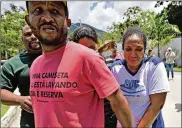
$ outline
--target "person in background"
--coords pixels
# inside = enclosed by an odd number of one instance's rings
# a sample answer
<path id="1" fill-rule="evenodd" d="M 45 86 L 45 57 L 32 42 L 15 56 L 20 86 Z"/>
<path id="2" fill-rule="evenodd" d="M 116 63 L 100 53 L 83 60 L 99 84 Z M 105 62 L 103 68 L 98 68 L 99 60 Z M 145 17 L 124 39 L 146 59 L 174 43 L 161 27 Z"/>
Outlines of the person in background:
<path id="1" fill-rule="evenodd" d="M 78 28 L 74 31 L 73 35 L 72 40 L 73 41 L 77 43 L 85 46 L 96 51 L 97 52 L 98 52 L 101 56 L 103 52 L 108 50 L 109 49 L 114 49 L 115 46 L 117 46 L 113 44 L 113 46 L 107 46 L 110 44 L 110 45 L 114 42 L 109 41 L 111 42 L 105 43 L 106 44 L 99 48 L 98 47 L 98 42 L 97 37 L 98 39 L 96 31 L 91 27 L 89 26 L 82 26 Z M 114 113 L 111 108 L 109 101 L 106 99 L 104 99 L 104 107 L 105 123 L 105 128 L 116 128 L 117 123 L 117 119 Z"/>
<path id="2" fill-rule="evenodd" d="M 117 50 L 117 46 L 116 41 L 112 40 L 106 40 L 102 46 L 98 49 L 98 52 L 101 54 L 106 51 L 109 51 L 109 49 L 112 53 L 111 57 L 113 60 L 122 59 L 123 59 L 123 55 L 118 51 Z"/>
<path id="3" fill-rule="evenodd" d="M 115 50 L 113 54 L 113 57 L 111 57 L 115 59 L 113 60 L 117 60 L 124 59 L 123 53 L 116 50 Z"/>
<path id="4" fill-rule="evenodd" d="M 35 127 L 85 127 L 104 127 L 104 98 L 106 98 L 110 101 L 112 108 L 123 127 L 132 127 L 131 112 L 125 97 L 123 95 L 116 80 L 105 64 L 103 58 L 94 51 L 85 47 L 85 46 L 72 42 L 67 39 L 68 29 L 71 23 L 68 12 L 67 1 L 26 1 L 28 15 L 25 16 L 26 21 L 33 31 L 35 35 L 40 41 L 43 53 L 33 63 L 30 70 L 30 92 L 32 93 L 31 98 L 33 110 L 35 117 Z"/>
<path id="5" fill-rule="evenodd" d="M 96 32 L 92 27 L 88 26 L 82 26 L 78 28 L 73 32 L 72 41 L 80 44 L 94 50 L 95 51 L 97 51 L 98 47 L 98 37 Z"/>
<path id="6" fill-rule="evenodd" d="M 123 93 L 127 100 L 130 106 L 132 113 L 132 117 L 134 125 L 134 128 L 152 127 L 155 128 L 164 128 L 164 122 L 161 111 L 164 105 L 166 98 L 167 92 L 169 92 L 169 85 L 164 64 L 160 59 L 161 58 L 155 57 L 145 58 L 144 55 L 146 49 L 146 45 L 147 41 L 146 36 L 143 30 L 138 27 L 130 27 L 123 33 L 123 40 L 122 44 L 124 52 L 124 60 L 119 60 L 114 62 L 111 67 L 111 71 L 117 80 Z"/>
<path id="7" fill-rule="evenodd" d="M 107 54 L 110 50 L 110 54 L 111 54 L 109 58 L 105 58 L 105 61 L 108 67 L 110 68 L 111 64 L 115 61 L 118 60 L 123 59 L 123 54 L 118 51 L 117 50 L 117 46 L 116 41 L 112 40 L 106 40 L 101 47 L 99 47 L 98 51 L 101 56 L 105 57 L 104 53 L 107 52 Z"/>
<path id="8" fill-rule="evenodd" d="M 176 56 L 174 52 L 173 52 L 171 47 L 168 47 L 166 53 L 165 52 L 166 66 L 168 80 L 170 80 L 169 77 L 170 72 L 169 74 L 170 70 L 171 72 L 172 80 L 174 80 L 174 74 L 173 67 L 174 69 L 175 58 Z"/>
<path id="9" fill-rule="evenodd" d="M 153 49 L 149 49 L 148 52 L 148 57 L 155 56 L 154 53 Z"/>
<path id="10" fill-rule="evenodd" d="M 22 128 L 31 127 L 29 128 L 34 128 L 34 116 L 31 109 L 31 104 L 29 90 L 30 86 L 29 69 L 34 59 L 41 55 L 41 47 L 37 38 L 33 35 L 32 31 L 28 25 L 25 25 L 22 30 L 22 41 L 24 45 L 26 50 L 11 58 L 3 65 L 1 70 L 0 85 L 1 90 L 0 91 L 1 98 L 1 102 L 6 105 L 20 105 L 22 109 L 21 114 L 20 123 L 20 127 Z M 20 96 L 13 93 L 16 88 L 19 88 Z"/>

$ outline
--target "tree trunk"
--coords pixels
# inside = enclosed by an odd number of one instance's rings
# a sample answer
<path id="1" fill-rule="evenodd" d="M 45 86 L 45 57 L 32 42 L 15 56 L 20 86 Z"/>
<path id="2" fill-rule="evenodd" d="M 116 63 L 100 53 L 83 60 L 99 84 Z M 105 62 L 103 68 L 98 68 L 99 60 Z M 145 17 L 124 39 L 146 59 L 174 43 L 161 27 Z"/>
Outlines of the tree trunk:
<path id="1" fill-rule="evenodd" d="M 160 42 L 158 42 L 158 56 L 160 59 Z"/>

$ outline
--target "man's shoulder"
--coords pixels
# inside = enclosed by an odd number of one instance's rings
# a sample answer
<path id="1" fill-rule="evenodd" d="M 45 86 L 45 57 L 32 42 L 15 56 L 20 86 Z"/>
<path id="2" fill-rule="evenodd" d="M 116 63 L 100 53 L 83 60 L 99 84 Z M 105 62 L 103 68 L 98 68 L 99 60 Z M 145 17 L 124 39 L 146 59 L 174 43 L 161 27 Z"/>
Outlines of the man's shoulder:
<path id="1" fill-rule="evenodd" d="M 77 59 L 78 60 L 80 60 L 86 64 L 87 63 L 91 64 L 92 65 L 96 63 L 100 63 L 102 60 L 104 63 L 105 64 L 104 58 L 103 57 L 98 54 L 100 53 L 98 53 L 92 49 L 88 48 L 87 47 L 80 44 L 75 43 L 73 44 L 72 45 L 72 49 L 70 49 L 70 53 L 71 51 L 72 53 Z M 102 66 L 101 64 L 100 66 Z"/>
<path id="2" fill-rule="evenodd" d="M 25 64 L 21 61 L 20 56 L 20 54 L 17 55 L 7 60 L 2 66 L 2 70 L 5 71 L 5 70 L 12 71 L 16 72 L 17 71 L 23 68 L 24 68 Z"/>
<path id="3" fill-rule="evenodd" d="M 97 52 L 91 49 L 87 48 L 87 47 L 80 44 L 73 42 L 69 42 L 71 43 L 71 47 L 70 47 L 73 52 L 76 52 L 74 53 L 82 56 L 96 55 L 99 55 Z"/>
<path id="4" fill-rule="evenodd" d="M 36 58 L 35 59 L 33 62 L 34 63 L 38 63 L 43 59 L 43 55 L 40 55 Z"/>
<path id="5" fill-rule="evenodd" d="M 21 52 L 15 56 L 9 59 L 8 59 L 7 63 L 11 64 L 12 65 L 23 65 L 27 64 L 32 63 L 32 58 L 33 60 L 39 55 L 41 54 L 32 54 L 32 55 L 27 52 L 23 51 L 24 52 Z"/>
<path id="6" fill-rule="evenodd" d="M 75 42 L 71 41 L 69 43 L 70 46 L 71 44 L 71 48 L 75 47 L 73 48 L 79 48 L 75 50 L 81 49 L 86 50 L 91 50 L 85 46 Z"/>
<path id="7" fill-rule="evenodd" d="M 36 70 L 42 66 L 42 62 L 46 60 L 42 60 L 44 59 L 43 56 L 44 55 L 41 55 L 39 56 L 33 61 L 31 65 L 30 70 L 35 69 Z"/>
<path id="8" fill-rule="evenodd" d="M 8 59 L 4 64 L 13 64 L 19 62 L 20 62 L 20 54 L 16 55 Z"/>

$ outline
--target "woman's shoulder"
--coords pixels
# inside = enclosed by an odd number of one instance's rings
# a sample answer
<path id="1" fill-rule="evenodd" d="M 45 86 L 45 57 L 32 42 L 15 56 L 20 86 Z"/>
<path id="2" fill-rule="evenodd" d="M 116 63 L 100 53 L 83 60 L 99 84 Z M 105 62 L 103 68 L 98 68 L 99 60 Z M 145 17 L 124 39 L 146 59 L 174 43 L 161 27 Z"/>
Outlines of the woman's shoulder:
<path id="1" fill-rule="evenodd" d="M 125 61 L 124 59 L 117 59 L 119 60 L 115 60 L 111 65 L 111 67 L 117 66 L 120 65 L 124 65 Z"/>
<path id="2" fill-rule="evenodd" d="M 145 66 L 144 67 L 145 71 L 147 71 L 150 75 L 156 73 L 156 72 L 160 72 L 165 70 L 165 65 L 164 61 L 160 58 L 155 56 L 156 57 L 152 57 L 148 59 L 149 60 L 145 62 Z"/>
<path id="3" fill-rule="evenodd" d="M 148 58 L 145 58 L 145 63 L 147 63 L 155 65 L 155 66 L 163 62 L 164 61 L 160 58 L 155 56 L 152 56 Z"/>

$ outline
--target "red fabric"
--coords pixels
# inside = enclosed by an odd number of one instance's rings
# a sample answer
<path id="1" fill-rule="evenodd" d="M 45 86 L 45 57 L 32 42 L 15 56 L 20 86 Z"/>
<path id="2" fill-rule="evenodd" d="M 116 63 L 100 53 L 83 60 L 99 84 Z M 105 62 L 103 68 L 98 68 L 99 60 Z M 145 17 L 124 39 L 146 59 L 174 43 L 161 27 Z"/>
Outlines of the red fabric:
<path id="1" fill-rule="evenodd" d="M 30 90 L 33 107 L 35 118 L 35 127 L 104 127 L 104 107 L 103 98 L 107 97 L 117 90 L 119 86 L 116 80 L 105 64 L 102 57 L 97 54 L 96 52 L 78 44 L 69 42 L 66 46 L 59 49 L 55 51 L 48 53 L 43 53 L 43 55 L 36 59 L 32 65 L 30 73 L 31 79 L 31 86 Z"/>

